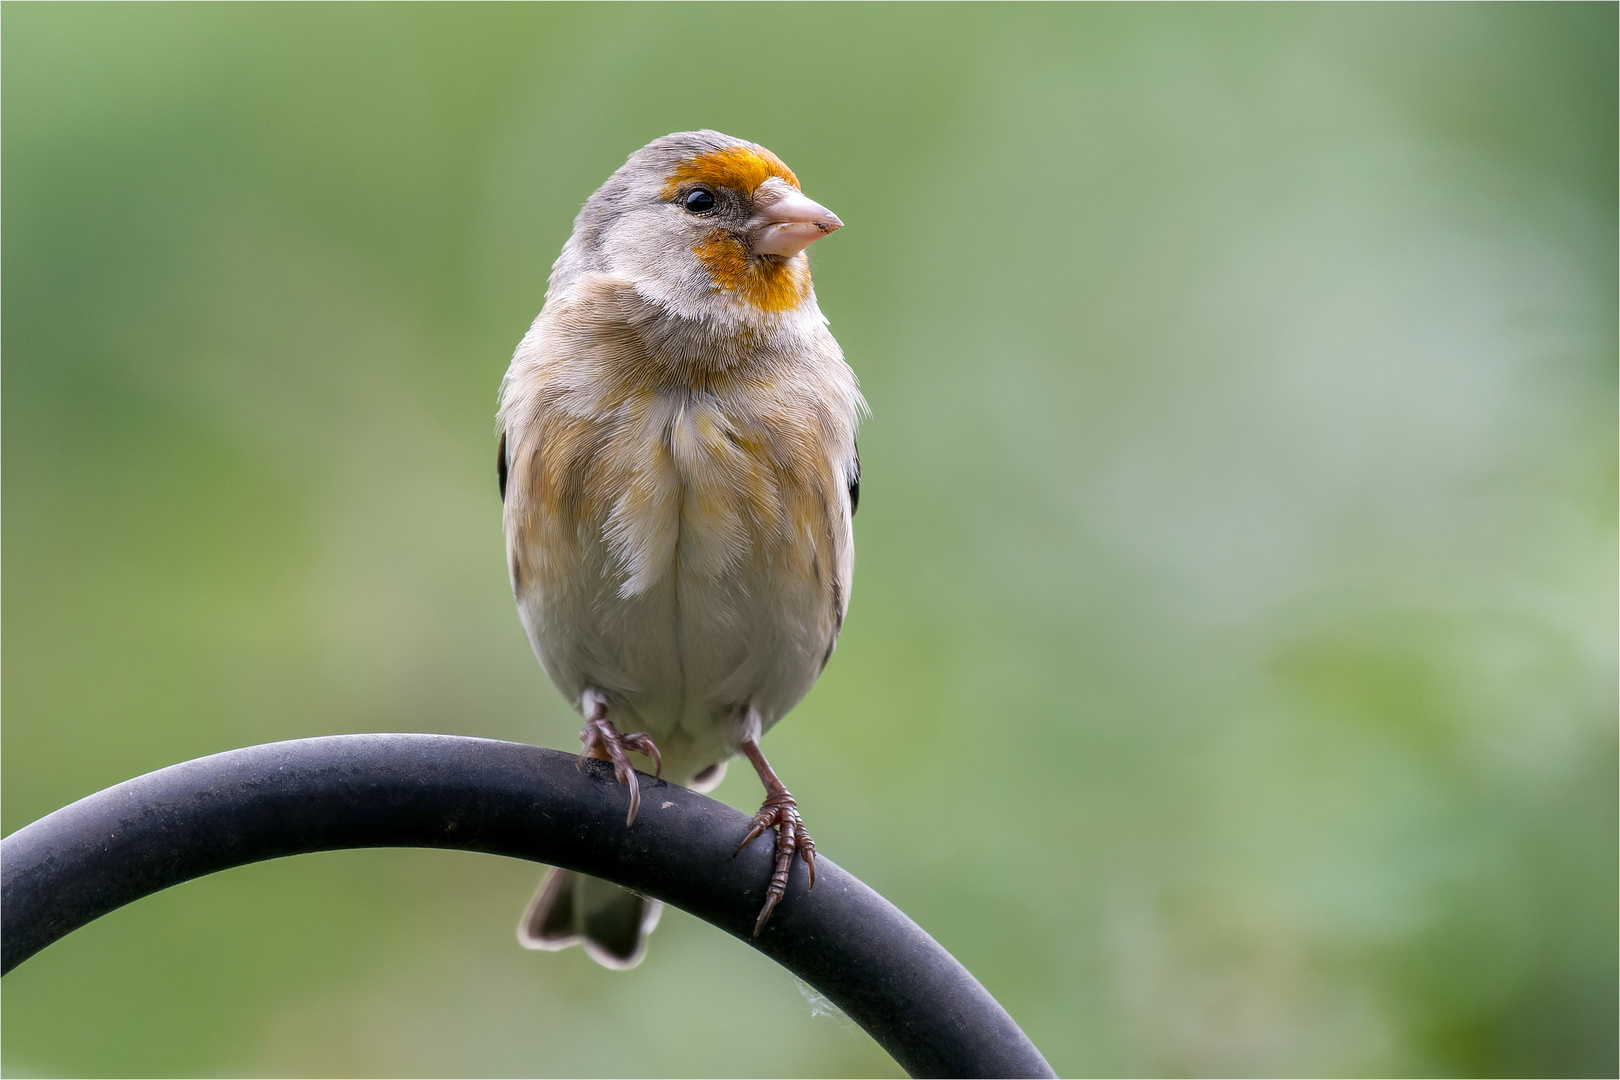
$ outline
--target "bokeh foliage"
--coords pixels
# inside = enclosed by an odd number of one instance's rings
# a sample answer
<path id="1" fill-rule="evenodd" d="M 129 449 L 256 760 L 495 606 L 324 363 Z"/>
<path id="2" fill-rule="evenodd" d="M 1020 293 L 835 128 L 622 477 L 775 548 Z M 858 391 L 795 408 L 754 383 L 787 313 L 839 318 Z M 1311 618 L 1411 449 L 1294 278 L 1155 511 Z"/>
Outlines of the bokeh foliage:
<path id="1" fill-rule="evenodd" d="M 494 389 L 580 203 L 633 148 L 668 131 L 709 125 L 772 146 L 850 227 L 814 249 L 820 299 L 870 398 L 854 607 L 822 685 L 766 742 L 824 852 L 892 898 L 980 975 L 1064 1074 L 1614 1074 L 1616 1067 L 1616 9 L 1612 4 L 1331 6 L 5 6 L 3 12 L 4 830 L 136 773 L 236 745 L 342 731 L 429 729 L 572 746 L 576 723 L 527 652 L 506 588 L 492 466 Z M 643 968 L 620 976 L 573 954 L 525 954 L 511 936 L 536 868 L 453 852 L 355 852 L 248 867 L 151 897 L 56 944 L 5 980 L 5 1068 L 10 1075 L 887 1075 L 895 1069 L 871 1042 L 742 945 L 677 912 L 666 917 Z M 751 808 L 758 785 L 735 769 L 720 796 Z"/>

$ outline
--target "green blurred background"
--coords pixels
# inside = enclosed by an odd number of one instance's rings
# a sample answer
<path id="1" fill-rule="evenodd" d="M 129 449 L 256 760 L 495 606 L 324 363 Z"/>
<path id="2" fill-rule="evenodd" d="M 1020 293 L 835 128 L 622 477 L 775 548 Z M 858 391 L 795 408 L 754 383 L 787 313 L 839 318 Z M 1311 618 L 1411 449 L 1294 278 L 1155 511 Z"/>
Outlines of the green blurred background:
<path id="1" fill-rule="evenodd" d="M 529 655 L 507 588 L 492 463 L 494 390 L 580 204 L 631 150 L 668 131 L 709 126 L 771 146 L 849 227 L 814 250 L 820 300 L 870 399 L 855 597 L 841 647 L 818 688 L 766 742 L 824 852 L 891 898 L 966 963 L 1065 1074 L 1614 1075 L 1616 1068 L 1616 6 L 130 6 L 8 4 L 3 10 L 4 830 L 140 772 L 235 746 L 334 732 L 419 729 L 575 746 L 573 718 Z M 896 1075 L 876 1044 L 753 951 L 681 912 L 667 915 L 640 970 L 609 974 L 579 955 L 521 952 L 512 928 L 540 872 L 532 865 L 461 853 L 368 850 L 263 863 L 170 890 L 100 920 L 30 961 L 4 981 L 4 1070 L 21 1075 Z M 742 768 L 718 794 L 751 810 L 760 790 Z"/>

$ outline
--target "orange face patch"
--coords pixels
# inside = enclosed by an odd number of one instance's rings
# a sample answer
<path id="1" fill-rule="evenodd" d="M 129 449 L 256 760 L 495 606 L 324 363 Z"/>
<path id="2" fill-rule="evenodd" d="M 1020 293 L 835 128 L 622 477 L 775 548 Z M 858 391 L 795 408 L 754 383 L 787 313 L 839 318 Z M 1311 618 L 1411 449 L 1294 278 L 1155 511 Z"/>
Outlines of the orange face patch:
<path id="1" fill-rule="evenodd" d="M 797 179 L 784 163 L 768 150 L 743 146 L 735 146 L 698 155 L 678 164 L 666 182 L 662 193 L 664 198 L 673 198 L 686 184 L 705 183 L 732 188 L 750 194 L 768 179 L 775 177 L 783 179 L 795 188 L 799 187 Z"/>
<path id="2" fill-rule="evenodd" d="M 797 306 L 806 296 L 807 276 L 801 260 L 783 260 L 772 258 L 750 258 L 745 242 L 725 229 L 713 229 L 692 250 L 720 289 L 737 291 L 747 303 L 763 311 L 782 311 Z"/>

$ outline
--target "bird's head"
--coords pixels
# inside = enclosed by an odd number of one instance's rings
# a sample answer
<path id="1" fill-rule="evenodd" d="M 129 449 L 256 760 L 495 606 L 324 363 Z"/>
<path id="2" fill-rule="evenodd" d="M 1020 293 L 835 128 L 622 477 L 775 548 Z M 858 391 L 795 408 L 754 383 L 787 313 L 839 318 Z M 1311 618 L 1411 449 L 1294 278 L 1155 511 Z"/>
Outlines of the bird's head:
<path id="1" fill-rule="evenodd" d="M 796 176 L 766 148 L 709 130 L 666 135 L 637 151 L 588 201 L 576 220 L 574 233 L 552 273 L 553 290 L 586 272 L 610 273 L 632 280 L 643 293 L 688 317 L 753 316 L 791 311 L 813 299 L 808 263 L 803 253 L 809 245 L 843 225 L 837 216 L 801 193 Z"/>

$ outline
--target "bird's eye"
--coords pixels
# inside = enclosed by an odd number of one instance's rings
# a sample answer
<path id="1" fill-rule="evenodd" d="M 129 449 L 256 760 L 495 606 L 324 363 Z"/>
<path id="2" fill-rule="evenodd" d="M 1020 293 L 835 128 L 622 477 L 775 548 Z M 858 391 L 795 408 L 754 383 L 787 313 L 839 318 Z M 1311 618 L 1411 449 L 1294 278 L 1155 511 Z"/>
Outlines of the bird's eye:
<path id="1" fill-rule="evenodd" d="M 684 199 L 684 208 L 690 213 L 704 213 L 714 208 L 716 200 L 712 192 L 705 188 L 696 188 L 688 193 Z"/>

